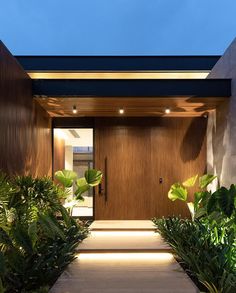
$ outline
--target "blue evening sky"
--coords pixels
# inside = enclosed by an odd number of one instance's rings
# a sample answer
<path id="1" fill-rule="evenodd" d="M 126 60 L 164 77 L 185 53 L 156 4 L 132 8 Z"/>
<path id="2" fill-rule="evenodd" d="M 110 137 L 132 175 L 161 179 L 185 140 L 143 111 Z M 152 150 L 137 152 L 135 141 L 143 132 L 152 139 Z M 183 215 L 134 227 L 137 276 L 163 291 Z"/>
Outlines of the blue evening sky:
<path id="1" fill-rule="evenodd" d="M 207 55 L 222 54 L 225 49 L 236 36 L 236 0 L 0 0 L 0 38 L 13 54 L 20 55 Z"/>

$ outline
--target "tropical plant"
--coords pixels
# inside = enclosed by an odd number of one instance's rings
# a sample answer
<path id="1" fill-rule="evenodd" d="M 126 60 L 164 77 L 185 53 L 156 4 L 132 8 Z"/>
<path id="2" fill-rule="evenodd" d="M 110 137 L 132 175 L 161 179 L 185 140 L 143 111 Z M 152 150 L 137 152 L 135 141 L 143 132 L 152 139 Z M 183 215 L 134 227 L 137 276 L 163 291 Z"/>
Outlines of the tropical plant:
<path id="1" fill-rule="evenodd" d="M 67 211 L 62 205 L 60 201 L 65 195 L 63 189 L 53 183 L 51 179 L 47 178 L 33 178 L 30 176 L 16 177 L 11 180 L 2 174 L 0 176 L 0 282 L 0 292 L 37 292 L 47 292 L 47 288 L 52 285 L 65 267 L 68 264 L 74 259 L 75 248 L 78 244 L 87 234 L 87 227 L 71 218 Z"/>
<path id="2" fill-rule="evenodd" d="M 172 218 L 154 219 L 153 220 L 158 230 L 166 241 L 173 249 L 180 261 L 191 276 L 199 281 L 204 287 L 201 287 L 202 291 L 213 293 L 231 293 L 236 292 L 236 245 L 234 235 L 228 231 L 227 233 L 222 233 L 220 227 L 214 228 L 217 229 L 222 241 L 216 243 L 214 238 L 210 232 L 211 230 L 211 225 L 205 222 L 201 223 L 198 219 L 194 222 L 187 219 L 181 219 L 173 216 Z"/>
<path id="3" fill-rule="evenodd" d="M 70 215 L 72 215 L 73 209 L 73 208 L 80 200 L 84 200 L 83 194 L 91 188 L 95 187 L 96 186 L 101 183 L 102 177 L 102 172 L 98 170 L 94 169 L 89 169 L 85 171 L 84 177 L 78 178 L 77 175 L 78 174 L 71 170 L 62 170 L 58 171 L 55 173 L 55 177 L 64 187 L 66 193 L 69 194 L 70 190 L 70 189 L 74 184 L 76 187 L 75 196 L 74 200 L 69 202 L 67 201 L 64 206 L 68 208 Z"/>
<path id="4" fill-rule="evenodd" d="M 192 218 L 193 220 L 202 216 L 207 213 L 206 204 L 211 196 L 211 191 L 207 191 L 206 189 L 209 184 L 218 177 L 208 174 L 206 174 L 200 177 L 199 176 L 198 185 L 198 191 L 194 193 L 193 198 L 194 198 L 193 202 L 189 201 L 188 202 L 188 197 L 190 189 L 196 186 L 198 175 L 196 175 L 186 180 L 182 183 L 174 183 L 171 187 L 168 193 L 168 198 L 173 201 L 178 200 L 176 199 L 186 202 Z"/>
<path id="5" fill-rule="evenodd" d="M 197 175 L 190 178 L 182 183 L 176 183 L 171 186 L 168 196 L 173 201 L 177 199 L 186 202 L 190 210 L 192 217 L 192 221 L 175 217 L 164 219 L 153 219 L 158 230 L 164 238 L 171 246 L 184 265 L 188 272 L 204 285 L 204 289 L 212 293 L 230 293 L 236 292 L 236 188 L 233 184 L 228 188 L 221 186 L 214 192 L 206 189 L 212 181 L 216 179 L 215 176 L 206 174 L 198 179 L 198 191 L 194 193 L 194 202 L 188 202 L 189 190 L 196 185 L 198 177 Z"/>

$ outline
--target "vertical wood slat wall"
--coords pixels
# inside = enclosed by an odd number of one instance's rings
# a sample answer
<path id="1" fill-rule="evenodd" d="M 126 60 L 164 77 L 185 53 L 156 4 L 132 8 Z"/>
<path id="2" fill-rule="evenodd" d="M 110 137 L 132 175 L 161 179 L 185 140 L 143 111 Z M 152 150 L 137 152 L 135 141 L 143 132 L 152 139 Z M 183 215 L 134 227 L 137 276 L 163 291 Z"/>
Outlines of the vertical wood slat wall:
<path id="1" fill-rule="evenodd" d="M 118 119 L 114 118 L 96 118 L 95 137 L 95 167 L 104 171 L 104 158 L 107 157 L 108 161 L 108 180 L 107 187 L 108 199 L 106 203 L 104 196 L 96 194 L 95 199 L 95 218 L 98 220 L 122 220 L 126 219 L 135 220 L 148 219 L 155 217 L 178 215 L 189 217 L 190 215 L 185 203 L 177 200 L 173 202 L 168 199 L 167 195 L 171 185 L 176 182 L 181 182 L 196 174 L 203 174 L 206 170 L 206 131 L 207 119 L 203 118 L 164 118 L 160 117 L 154 118 L 123 118 Z M 162 184 L 158 181 L 162 177 Z M 190 196 L 189 201 L 193 200 Z"/>
<path id="2" fill-rule="evenodd" d="M 0 170 L 10 175 L 17 174 L 22 175 L 29 174 L 36 176 L 51 175 L 52 169 L 52 149 L 51 120 L 46 111 L 33 100 L 31 80 L 16 60 L 0 41 Z"/>

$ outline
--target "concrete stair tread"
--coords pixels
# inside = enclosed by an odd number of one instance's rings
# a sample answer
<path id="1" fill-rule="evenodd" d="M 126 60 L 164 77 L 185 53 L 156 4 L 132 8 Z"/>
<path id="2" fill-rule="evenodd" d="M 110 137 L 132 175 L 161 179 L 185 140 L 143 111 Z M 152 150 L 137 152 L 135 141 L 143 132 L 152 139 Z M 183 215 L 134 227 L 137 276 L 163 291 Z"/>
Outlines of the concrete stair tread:
<path id="1" fill-rule="evenodd" d="M 171 250 L 170 246 L 164 242 L 160 235 L 152 231 L 121 231 L 117 232 L 113 231 L 92 231 L 89 237 L 79 244 L 77 248 L 77 252 L 87 252 L 91 251 L 95 252 L 95 251 L 99 252 L 122 251 L 127 251 L 131 252 L 133 251 L 137 252 L 137 251 L 141 252 L 150 251 L 154 252 L 162 251 Z"/>
<path id="2" fill-rule="evenodd" d="M 77 257 L 65 270 L 51 289 L 49 293 L 136 293 L 195 293 L 199 291 L 190 279 L 176 261 L 171 252 L 171 248 L 166 244 L 158 233 L 156 233 L 151 221 L 95 221 L 91 226 L 91 235 L 78 245 L 77 252 Z"/>
<path id="3" fill-rule="evenodd" d="M 153 231 L 155 230 L 155 226 L 153 224 L 150 220 L 109 220 L 105 221 L 101 220 L 96 220 L 90 225 L 90 229 L 93 231 L 121 231 L 125 230 L 132 231 L 149 231 L 149 230 Z"/>

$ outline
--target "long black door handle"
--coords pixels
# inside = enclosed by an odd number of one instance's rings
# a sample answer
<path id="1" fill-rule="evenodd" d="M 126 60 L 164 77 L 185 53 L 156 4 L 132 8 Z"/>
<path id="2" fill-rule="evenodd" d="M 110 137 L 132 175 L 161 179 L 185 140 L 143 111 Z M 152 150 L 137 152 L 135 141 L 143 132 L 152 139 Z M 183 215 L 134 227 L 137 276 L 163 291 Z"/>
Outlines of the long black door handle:
<path id="1" fill-rule="evenodd" d="M 102 185 L 101 182 L 98 186 L 98 194 L 101 195 L 102 195 L 103 187 L 102 189 Z"/>
<path id="2" fill-rule="evenodd" d="M 108 162 L 107 157 L 105 157 L 104 164 L 105 165 L 104 168 L 104 177 L 105 181 L 104 183 L 105 187 L 104 194 L 105 198 L 105 202 L 107 202 L 108 198 L 107 185 L 108 187 L 108 172 L 107 168 Z"/>

